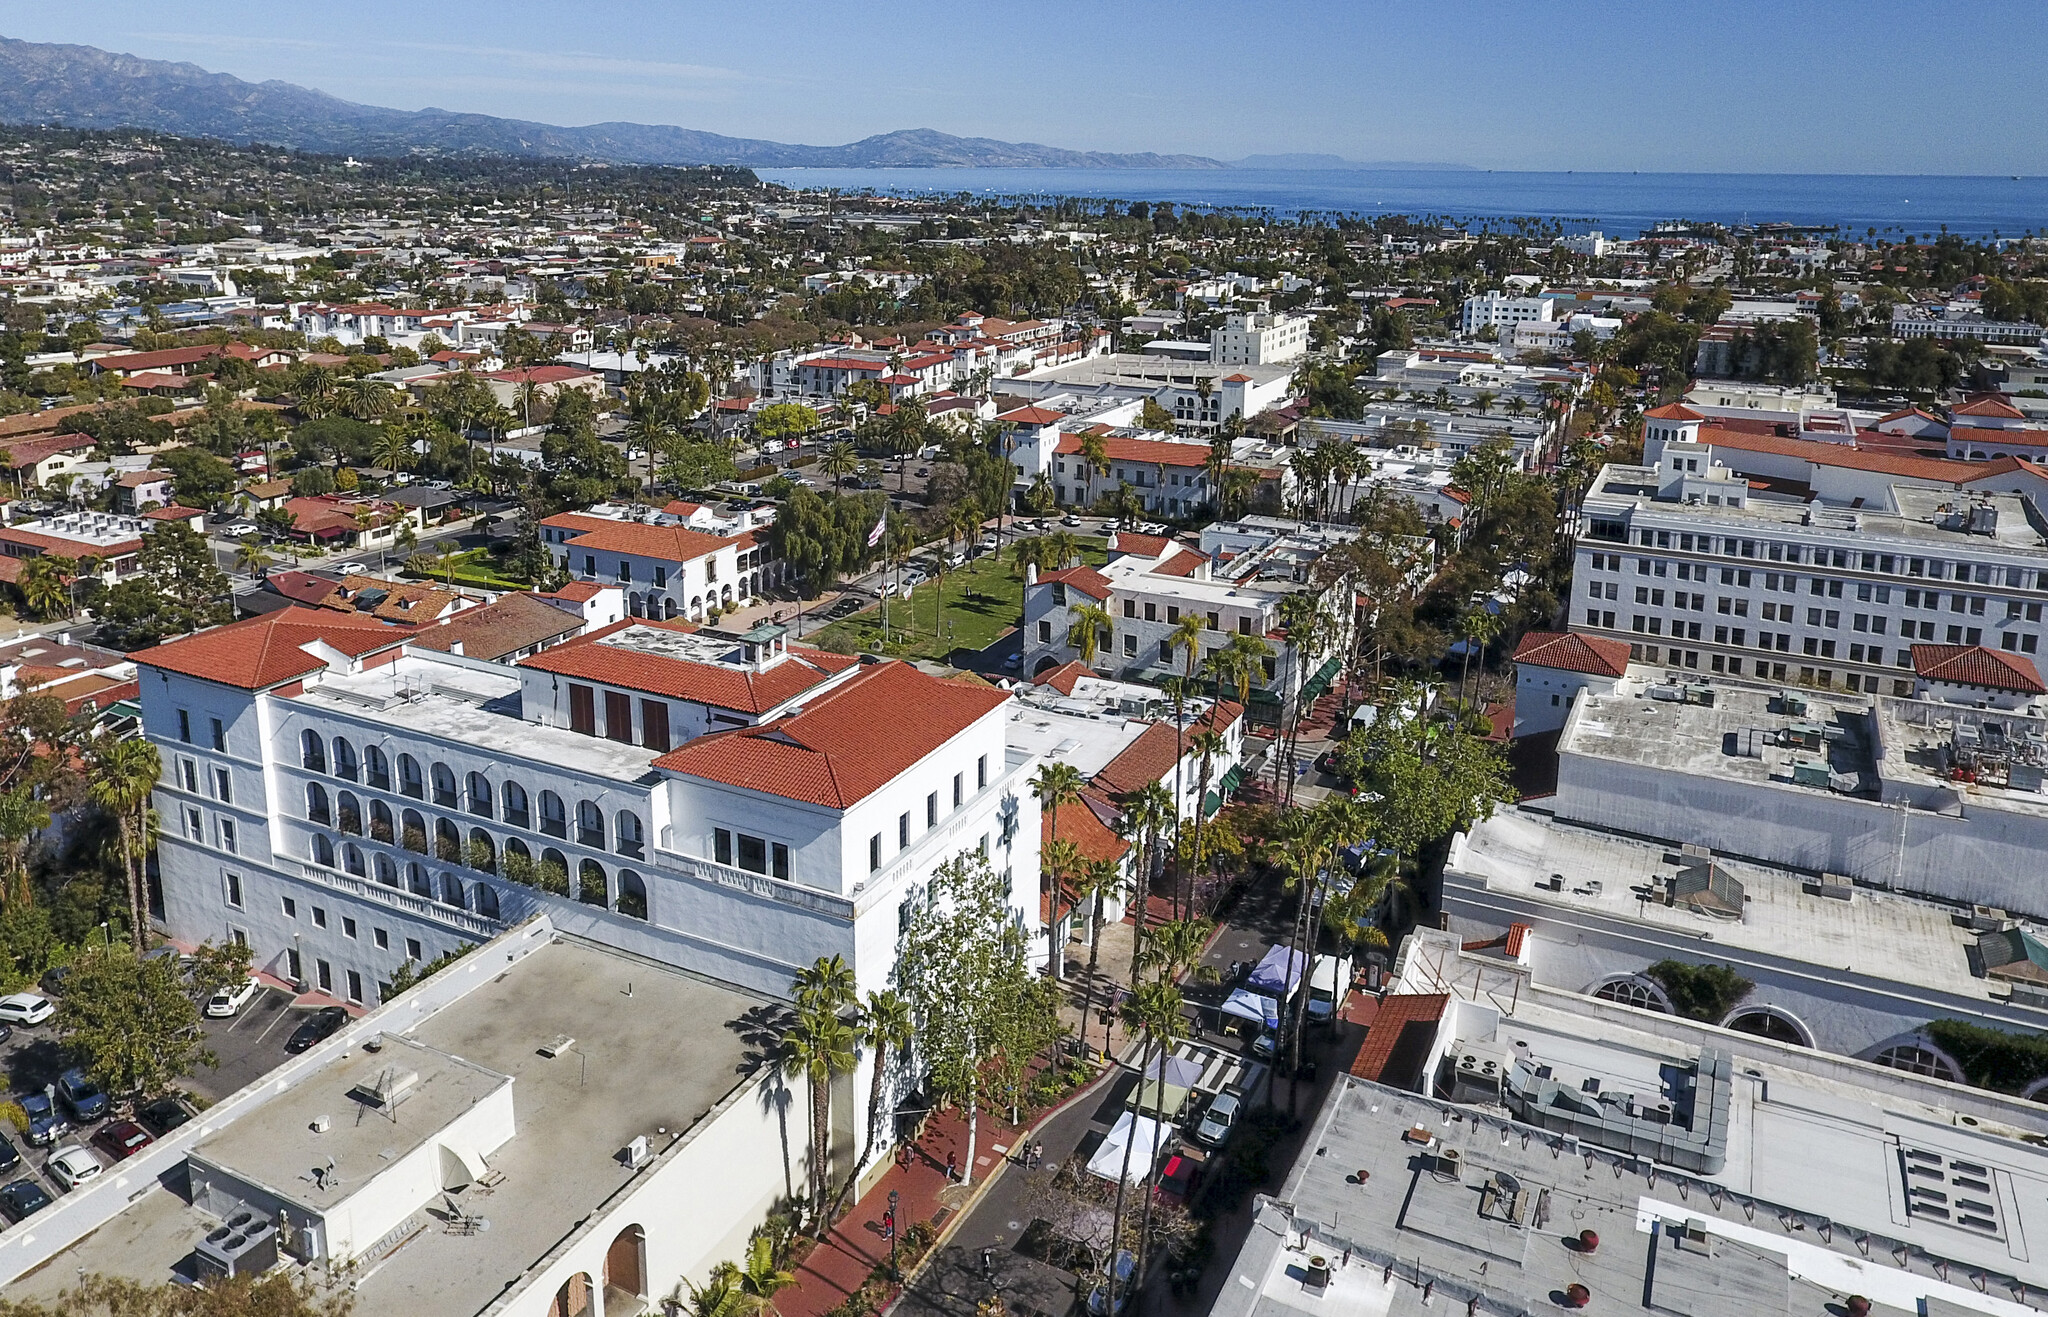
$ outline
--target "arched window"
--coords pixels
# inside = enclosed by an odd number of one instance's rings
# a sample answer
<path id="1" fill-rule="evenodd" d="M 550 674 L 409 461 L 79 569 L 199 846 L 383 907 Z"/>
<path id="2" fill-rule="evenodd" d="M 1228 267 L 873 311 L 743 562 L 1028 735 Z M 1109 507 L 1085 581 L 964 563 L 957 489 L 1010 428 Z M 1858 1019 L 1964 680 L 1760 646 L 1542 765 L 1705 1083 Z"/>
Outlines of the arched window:
<path id="1" fill-rule="evenodd" d="M 470 830 L 466 862 L 469 867 L 487 873 L 495 873 L 497 869 L 496 847 L 490 835 L 481 828 L 474 828 Z"/>
<path id="2" fill-rule="evenodd" d="M 566 860 L 561 852 L 553 848 L 545 848 L 536 871 L 536 883 L 543 891 L 566 896 L 569 891 L 569 880 Z"/>
<path id="3" fill-rule="evenodd" d="M 337 736 L 332 743 L 334 775 L 350 781 L 356 781 L 358 777 L 358 758 L 354 748 L 350 742 Z"/>
<path id="4" fill-rule="evenodd" d="M 381 790 L 390 790 L 391 784 L 388 759 L 379 747 L 372 745 L 364 747 L 365 780 L 368 785 Z"/>
<path id="5" fill-rule="evenodd" d="M 484 774 L 472 771 L 468 774 L 466 779 L 468 812 L 487 818 L 492 817 L 494 793 Z"/>
<path id="6" fill-rule="evenodd" d="M 503 784 L 502 793 L 504 821 L 509 825 L 524 828 L 531 826 L 528 797 L 523 787 L 514 782 L 508 781 Z"/>
<path id="7" fill-rule="evenodd" d="M 311 847 L 312 859 L 315 864 L 330 868 L 334 866 L 334 852 L 331 840 L 323 834 L 314 834 Z"/>
<path id="8" fill-rule="evenodd" d="M 605 833 L 602 809 L 590 800 L 579 801 L 577 813 L 577 840 L 582 845 L 602 850 L 605 845 Z"/>
<path id="9" fill-rule="evenodd" d="M 366 873 L 363 853 L 358 845 L 350 841 L 343 846 L 344 869 L 351 874 L 362 878 Z"/>
<path id="10" fill-rule="evenodd" d="M 336 797 L 337 815 L 337 826 L 340 831 L 354 835 L 361 835 L 363 830 L 362 814 L 358 798 L 351 792 L 344 790 L 338 792 Z"/>
<path id="11" fill-rule="evenodd" d="M 577 899 L 585 903 L 608 907 L 610 903 L 604 870 L 596 861 L 585 859 L 579 867 Z"/>
<path id="12" fill-rule="evenodd" d="M 432 897 L 432 887 L 431 882 L 423 866 L 415 862 L 407 865 L 408 888 L 412 893 L 426 897 Z"/>
<path id="13" fill-rule="evenodd" d="M 377 882 L 386 886 L 395 887 L 399 884 L 395 863 L 386 855 L 379 854 L 374 857 L 374 875 Z"/>
<path id="14" fill-rule="evenodd" d="M 515 856 L 530 863 L 532 859 L 531 851 L 525 843 L 517 837 L 505 839 L 503 850 L 508 860 Z"/>
<path id="15" fill-rule="evenodd" d="M 420 799 L 424 798 L 424 783 L 418 761 L 411 755 L 401 753 L 398 759 L 399 781 L 401 793 L 411 798 Z"/>
<path id="16" fill-rule="evenodd" d="M 1618 975 L 1600 984 L 1591 994 L 1596 998 L 1659 1013 L 1669 1013 L 1663 994 L 1653 982 L 1636 975 Z"/>
<path id="17" fill-rule="evenodd" d="M 434 831 L 435 838 L 434 855 L 444 863 L 460 863 L 462 858 L 460 836 L 454 824 L 446 819 L 436 819 Z"/>
<path id="18" fill-rule="evenodd" d="M 566 812 L 563 802 L 555 792 L 544 790 L 539 798 L 540 830 L 547 835 L 559 838 L 567 838 Z"/>
<path id="19" fill-rule="evenodd" d="M 648 919 L 647 892 L 643 881 L 633 870 L 621 870 L 618 875 L 618 887 L 615 908 L 618 913 L 640 919 Z"/>
<path id="20" fill-rule="evenodd" d="M 306 788 L 307 810 L 307 817 L 310 821 L 324 825 L 332 823 L 327 789 L 319 783 L 309 783 Z"/>
<path id="21" fill-rule="evenodd" d="M 440 875 L 440 888 L 439 899 L 442 903 L 460 909 L 466 909 L 465 892 L 462 882 L 455 875 L 445 872 Z"/>
<path id="22" fill-rule="evenodd" d="M 1964 1077 L 1958 1073 L 1947 1058 L 1928 1048 L 1915 1044 L 1901 1044 L 1886 1048 L 1872 1058 L 1876 1064 L 1925 1076 L 1940 1078 L 1961 1083 Z"/>
<path id="23" fill-rule="evenodd" d="M 622 809 L 616 816 L 616 850 L 620 854 L 636 858 L 644 858 L 644 834 L 641 821 L 636 813 Z"/>
<path id="24" fill-rule="evenodd" d="M 488 884 L 478 883 L 473 885 L 472 892 L 475 912 L 481 916 L 495 920 L 501 918 L 500 904 L 496 890 Z"/>
<path id="25" fill-rule="evenodd" d="M 319 733 L 307 729 L 302 735 L 302 766 L 310 771 L 326 772 L 326 759 L 325 744 Z"/>
<path id="26" fill-rule="evenodd" d="M 402 816 L 402 827 L 400 843 L 405 849 L 418 853 L 425 853 L 428 845 L 424 819 L 417 811 L 406 809 Z"/>
<path id="27" fill-rule="evenodd" d="M 370 808 L 369 834 L 372 839 L 388 845 L 394 841 L 394 821 L 390 807 L 380 800 L 372 800 Z"/>
<path id="28" fill-rule="evenodd" d="M 453 772 L 444 763 L 436 762 L 431 766 L 431 778 L 434 804 L 452 808 L 457 805 L 456 784 Z"/>

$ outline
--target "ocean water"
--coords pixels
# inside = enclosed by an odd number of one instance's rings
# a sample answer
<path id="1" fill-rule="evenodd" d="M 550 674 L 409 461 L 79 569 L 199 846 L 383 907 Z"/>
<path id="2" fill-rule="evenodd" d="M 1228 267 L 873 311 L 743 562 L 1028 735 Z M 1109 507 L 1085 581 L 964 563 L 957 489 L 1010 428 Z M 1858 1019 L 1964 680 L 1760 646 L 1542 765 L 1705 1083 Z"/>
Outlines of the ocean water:
<path id="1" fill-rule="evenodd" d="M 1561 220 L 1569 231 L 1601 230 L 1611 237 L 1631 237 L 1660 222 L 1686 220 L 1732 224 L 1774 222 L 1835 226 L 1849 234 L 1936 234 L 1942 226 L 1973 238 L 2048 233 L 2048 177 L 1625 173 L 1432 170 L 1123 170 L 962 168 L 758 169 L 759 177 L 791 187 L 906 195 L 964 193 L 997 197 L 1077 196 L 1271 211 L 1281 215 L 1328 212 L 1444 217 L 1459 221 L 1534 217 Z"/>

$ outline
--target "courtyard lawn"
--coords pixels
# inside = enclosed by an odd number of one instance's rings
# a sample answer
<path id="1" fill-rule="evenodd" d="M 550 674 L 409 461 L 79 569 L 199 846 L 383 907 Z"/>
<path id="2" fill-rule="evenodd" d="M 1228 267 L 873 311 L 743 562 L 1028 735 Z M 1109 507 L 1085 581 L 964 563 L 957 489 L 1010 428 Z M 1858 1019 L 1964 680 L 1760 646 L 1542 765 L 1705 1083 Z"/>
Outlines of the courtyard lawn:
<path id="1" fill-rule="evenodd" d="M 986 554 L 944 574 L 943 638 L 935 632 L 940 584 L 936 577 L 917 587 L 907 601 L 899 597 L 888 600 L 889 644 L 882 645 L 884 605 L 877 605 L 806 636 L 805 643 L 820 645 L 846 643 L 863 652 L 883 652 L 900 657 L 950 662 L 955 651 L 983 651 L 1021 622 L 1023 585 L 1006 550 L 1002 555 Z M 1101 541 L 1082 541 L 1082 558 L 1088 565 L 1101 566 L 1108 557 Z"/>
<path id="2" fill-rule="evenodd" d="M 463 585 L 495 591 L 521 591 L 533 588 L 531 583 L 499 575 L 488 549 L 478 548 L 456 553 L 443 559 L 439 569 L 430 574 L 415 568 L 409 562 L 404 574 L 414 579 L 430 579 L 444 584 Z"/>

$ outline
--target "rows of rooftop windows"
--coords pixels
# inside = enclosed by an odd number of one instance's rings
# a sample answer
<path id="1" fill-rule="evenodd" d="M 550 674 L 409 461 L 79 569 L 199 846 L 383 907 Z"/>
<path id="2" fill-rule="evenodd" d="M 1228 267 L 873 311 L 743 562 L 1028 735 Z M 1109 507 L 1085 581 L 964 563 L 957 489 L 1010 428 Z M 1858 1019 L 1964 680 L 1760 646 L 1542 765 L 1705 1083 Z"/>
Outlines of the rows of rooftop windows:
<path id="1" fill-rule="evenodd" d="M 1632 533 L 1624 522 L 1593 518 L 1589 525 L 1589 539 L 1673 551 L 1902 577 L 2048 591 L 2048 569 L 1947 559 L 1938 557 L 1890 553 L 1641 528 Z"/>
<path id="2" fill-rule="evenodd" d="M 576 843 L 592 849 L 615 849 L 618 854 L 644 860 L 647 838 L 642 818 L 632 810 L 618 810 L 609 820 L 596 801 L 579 800 L 572 817 L 562 797 L 552 790 L 541 790 L 536 801 L 521 784 L 508 779 L 494 787 L 484 772 L 470 771 L 459 780 L 453 769 L 437 761 L 425 767 L 410 753 L 396 756 L 396 793 L 487 819 L 502 818 L 503 823 L 567 840 L 571 835 L 572 818 Z M 306 770 L 332 776 L 387 791 L 393 789 L 391 762 L 379 747 L 365 746 L 361 754 L 343 737 L 328 739 L 308 728 L 301 735 L 301 764 Z M 369 833 L 379 841 L 392 842 L 394 825 L 389 805 L 373 799 L 366 816 L 355 793 L 338 789 L 332 811 L 326 785 L 310 782 L 307 789 L 307 817 L 325 824 L 331 817 L 342 831 L 362 834 L 366 818 Z M 401 827 L 409 829 L 421 816 L 406 809 Z"/>

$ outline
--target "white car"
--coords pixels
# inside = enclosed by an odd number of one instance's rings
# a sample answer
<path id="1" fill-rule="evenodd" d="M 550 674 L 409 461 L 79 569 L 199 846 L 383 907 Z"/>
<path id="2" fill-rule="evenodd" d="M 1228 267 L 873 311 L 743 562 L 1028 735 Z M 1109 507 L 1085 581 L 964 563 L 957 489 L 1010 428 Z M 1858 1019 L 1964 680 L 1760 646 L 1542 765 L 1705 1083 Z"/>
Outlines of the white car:
<path id="1" fill-rule="evenodd" d="M 219 988 L 209 999 L 204 1009 L 205 1016 L 215 1018 L 227 1018 L 235 1016 L 260 990 L 259 980 L 251 975 L 244 983 Z"/>
<path id="2" fill-rule="evenodd" d="M 340 564 L 336 569 L 341 576 L 350 576 L 364 573 L 368 570 L 365 564 L 351 561 Z"/>
<path id="3" fill-rule="evenodd" d="M 37 994 L 23 992 L 0 998 L 0 1024 L 34 1026 L 47 1021 L 54 1015 L 56 1007 L 50 1000 Z"/>
<path id="4" fill-rule="evenodd" d="M 1195 1132 L 1194 1137 L 1197 1142 L 1212 1149 L 1221 1146 L 1228 1136 L 1239 1110 L 1239 1098 L 1235 1093 L 1223 1092 L 1215 1097 Z"/>
<path id="5" fill-rule="evenodd" d="M 227 538 L 238 539 L 259 533 L 259 528 L 253 523 L 244 521 L 233 523 L 223 528 L 220 533 Z"/>
<path id="6" fill-rule="evenodd" d="M 46 1169 L 62 1188 L 68 1191 L 95 1180 L 107 1169 L 95 1153 L 83 1146 L 70 1146 L 56 1152 L 47 1163 Z"/>

